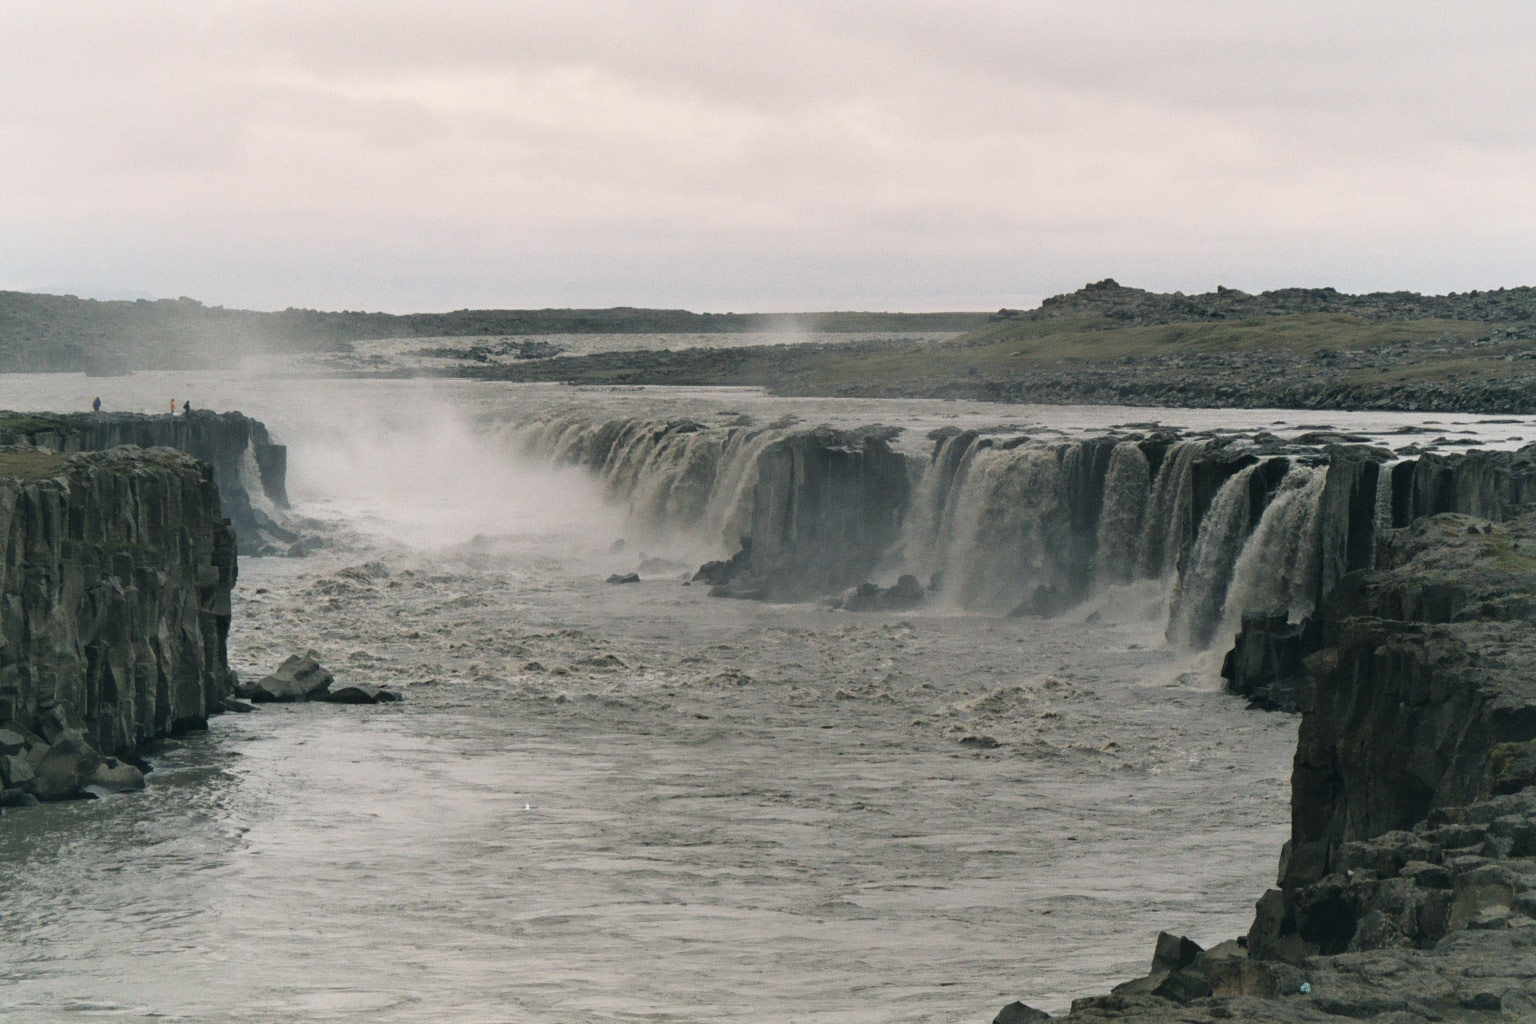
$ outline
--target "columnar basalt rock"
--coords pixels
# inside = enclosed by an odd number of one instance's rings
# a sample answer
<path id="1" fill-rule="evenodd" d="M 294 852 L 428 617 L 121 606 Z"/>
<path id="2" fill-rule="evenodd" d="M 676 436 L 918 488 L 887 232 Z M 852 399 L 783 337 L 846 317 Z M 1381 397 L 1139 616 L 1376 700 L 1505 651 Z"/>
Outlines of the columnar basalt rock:
<path id="1" fill-rule="evenodd" d="M 1536 673 L 1536 513 L 1501 523 L 1445 512 L 1377 538 L 1377 567 L 1345 574 L 1320 611 L 1321 649 L 1307 658 L 1297 699 L 1302 715 L 1293 773 L 1292 836 L 1280 856 L 1279 887 L 1263 895 L 1241 949 L 1223 963 L 1195 961 L 1178 971 L 1122 985 L 1111 995 L 1077 1000 L 1068 1019 L 1075 1022 L 1199 1022 L 1233 1019 L 1291 1022 L 1347 1019 L 1475 1021 L 1536 1020 Z M 1276 631 L 1284 623 L 1253 622 L 1252 629 Z"/>
<path id="2" fill-rule="evenodd" d="M 889 449 L 889 434 L 876 428 L 852 433 L 824 428 L 795 434 L 769 445 L 759 457 L 758 476 L 749 516 L 753 574 L 762 582 L 765 598 L 780 599 L 831 593 L 862 580 L 897 540 L 910 488 L 905 458 Z"/>
<path id="3" fill-rule="evenodd" d="M 108 758 L 131 753 L 148 741 L 204 725 L 231 691 L 225 646 L 237 569 L 234 532 L 222 513 L 212 466 L 171 450 L 126 447 L 68 455 L 7 446 L 0 449 L 0 631 L 0 747 L 7 733 L 20 738 L 0 764 L 7 795 L 34 790 L 47 797 L 66 797 Z M 68 754 L 71 766 L 44 788 L 44 768 Z"/>
<path id="4" fill-rule="evenodd" d="M 19 445 L 63 453 L 103 450 L 125 445 L 174 448 L 212 465 L 224 512 L 234 526 L 242 554 L 275 553 L 286 550 L 300 538 L 282 525 L 275 511 L 289 507 L 286 485 L 287 447 L 273 443 L 265 424 L 237 412 L 217 413 L 201 409 L 178 415 L 153 415 L 130 413 L 41 414 L 0 412 L 0 444 Z"/>

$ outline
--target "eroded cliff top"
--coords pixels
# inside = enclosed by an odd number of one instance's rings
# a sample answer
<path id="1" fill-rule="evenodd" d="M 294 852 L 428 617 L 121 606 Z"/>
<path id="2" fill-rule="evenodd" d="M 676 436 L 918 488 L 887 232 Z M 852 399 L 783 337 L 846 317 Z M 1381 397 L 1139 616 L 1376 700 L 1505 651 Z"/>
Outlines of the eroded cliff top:
<path id="1" fill-rule="evenodd" d="M 99 451 L 67 453 L 38 449 L 30 446 L 0 445 L 0 480 L 15 480 L 30 481 L 70 476 L 74 471 L 100 467 L 111 467 L 125 470 L 192 467 L 199 465 L 199 460 L 170 448 L 143 448 L 127 445 Z"/>
<path id="2" fill-rule="evenodd" d="M 1361 616 L 1429 623 L 1458 623 L 1478 621 L 1536 621 L 1536 512 L 1498 524 L 1472 516 L 1447 513 L 1418 519 L 1405 529 L 1386 531 L 1378 542 L 1377 569 L 1346 578 L 1335 591 L 1330 619 Z"/>

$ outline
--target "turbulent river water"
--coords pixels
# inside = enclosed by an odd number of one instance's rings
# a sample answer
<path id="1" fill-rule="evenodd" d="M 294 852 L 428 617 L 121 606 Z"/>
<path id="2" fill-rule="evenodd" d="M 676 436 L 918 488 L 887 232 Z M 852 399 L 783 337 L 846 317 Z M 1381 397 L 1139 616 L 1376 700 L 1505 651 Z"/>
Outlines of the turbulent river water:
<path id="1" fill-rule="evenodd" d="M 0 820 L 0 1016 L 9 1021 L 127 1018 L 287 1021 L 984 1021 L 1014 998 L 1051 1011 L 1145 970 L 1157 930 L 1178 930 L 1209 944 L 1245 930 L 1288 831 L 1288 780 L 1296 720 L 1251 710 L 1217 689 L 1218 649 L 1200 651 L 1175 627 L 1203 597 L 1171 594 L 1131 564 L 1148 550 L 1100 553 L 1104 593 L 1058 619 L 1003 618 L 981 597 L 903 613 L 852 614 L 812 605 L 721 601 L 682 581 L 701 558 L 721 556 L 723 512 L 669 532 L 632 513 L 636 490 L 550 456 L 549 423 L 631 417 L 902 427 L 895 446 L 927 456 L 935 427 L 1055 430 L 1065 437 L 1149 419 L 1192 429 L 1259 426 L 1287 435 L 1318 426 L 1317 414 L 995 406 L 973 403 L 777 399 L 746 391 L 600 390 L 442 382 L 162 373 L 107 380 L 48 375 L 0 377 L 0 407 L 83 410 L 98 393 L 109 408 L 159 411 L 170 398 L 256 415 L 288 446 L 293 514 L 330 543 L 311 557 L 242 559 L 230 660 L 247 677 L 311 646 L 342 680 L 398 688 L 406 701 L 378 707 L 286 706 L 214 719 L 208 732 L 161 746 L 145 793 L 13 811 Z M 966 528 L 909 523 L 910 556 L 964 575 Z M 1536 425 L 1456 416 L 1430 428 L 1509 447 L 1536 437 Z M 1314 479 L 1298 472 L 1272 504 L 1274 532 L 1304 520 Z M 1327 413 L 1331 428 L 1388 435 L 1422 417 Z M 1233 587 L 1275 588 L 1289 571 L 1248 571 L 1239 558 Z M 640 567 L 642 583 L 610 587 L 606 575 Z"/>

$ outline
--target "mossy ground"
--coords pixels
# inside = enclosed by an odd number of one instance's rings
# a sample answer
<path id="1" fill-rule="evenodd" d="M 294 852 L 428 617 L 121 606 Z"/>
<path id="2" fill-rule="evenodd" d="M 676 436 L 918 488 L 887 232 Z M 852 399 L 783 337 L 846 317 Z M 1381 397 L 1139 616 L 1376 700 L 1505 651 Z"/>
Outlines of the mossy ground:
<path id="1" fill-rule="evenodd" d="M 62 434 L 70 433 L 72 426 L 65 418 L 43 414 L 15 413 L 0 413 L 0 437 L 12 437 L 20 435 L 30 435 L 45 431 L 52 431 Z"/>
<path id="2" fill-rule="evenodd" d="M 6 478 L 30 480 L 49 478 L 57 474 L 68 456 L 62 453 L 12 448 L 0 449 L 0 478 Z"/>

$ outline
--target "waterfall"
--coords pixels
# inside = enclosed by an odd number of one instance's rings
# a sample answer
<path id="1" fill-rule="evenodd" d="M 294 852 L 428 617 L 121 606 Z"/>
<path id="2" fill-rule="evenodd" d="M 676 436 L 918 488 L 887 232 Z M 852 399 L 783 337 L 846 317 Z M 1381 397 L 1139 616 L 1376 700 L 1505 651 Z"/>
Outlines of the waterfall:
<path id="1" fill-rule="evenodd" d="M 1380 541 L 1385 531 L 1393 528 L 1393 496 L 1392 475 L 1393 467 L 1403 460 L 1400 459 L 1381 464 L 1378 475 L 1372 527 L 1370 565 L 1375 568 Z"/>
<path id="2" fill-rule="evenodd" d="M 1315 605 L 1321 564 L 1321 506 L 1328 468 L 1293 465 L 1239 555 L 1228 591 L 1222 633 L 1234 636 L 1241 627 L 1241 616 L 1246 613 L 1286 614 L 1292 623 L 1311 615 Z"/>
<path id="3" fill-rule="evenodd" d="M 1137 443 L 1128 441 L 1117 444 L 1113 449 L 1104 485 L 1104 500 L 1098 528 L 1095 580 L 1102 584 L 1127 584 L 1134 580 L 1137 568 L 1138 545 L 1151 494 L 1152 485 L 1148 460 Z"/>
<path id="4" fill-rule="evenodd" d="M 1260 467 L 1256 464 L 1240 470 L 1223 484 L 1203 519 L 1172 601 L 1167 635 L 1170 639 L 1201 650 L 1208 646 L 1221 618 L 1224 601 L 1250 522 L 1250 484 L 1253 474 Z"/>
<path id="5" fill-rule="evenodd" d="M 959 607 L 1005 611 L 1014 608 L 1037 586 L 1054 586 L 1060 582 L 1052 558 L 1063 550 L 1068 519 L 1060 454 L 1056 447 L 1032 441 L 1012 448 L 977 448 L 970 454 L 954 505 L 952 534 L 941 566 L 948 600 Z"/>
<path id="6" fill-rule="evenodd" d="M 1272 459 L 1242 468 L 1223 482 L 1196 527 L 1196 469 L 1206 465 L 1214 444 L 1208 438 L 1058 441 L 1017 438 L 1002 443 L 966 430 L 933 435 L 932 455 L 911 473 L 911 500 L 901 499 L 905 515 L 880 541 L 885 555 L 861 557 L 859 573 L 883 567 L 941 580 L 944 603 L 970 611 L 1056 613 L 1101 587 L 1161 579 L 1169 601 L 1165 633 L 1170 641 L 1202 649 L 1220 632 L 1235 634 L 1245 612 L 1285 613 L 1293 622 L 1312 614 L 1321 578 L 1322 497 L 1328 468 Z M 799 486 L 800 464 L 774 445 L 797 437 L 792 428 L 708 425 L 688 420 L 588 420 L 578 416 L 559 416 L 505 427 L 507 443 L 521 457 L 582 466 L 597 476 L 611 501 L 627 504 L 629 537 L 695 539 L 726 555 L 737 550 L 741 537 L 753 535 L 755 515 L 773 520 L 755 525 L 777 538 L 790 522 L 772 498 L 758 494 L 771 464 L 774 487 Z M 1374 511 L 1376 535 L 1391 521 L 1390 467 L 1383 469 Z M 811 546 L 804 556 L 817 564 L 837 565 L 840 557 Z M 819 464 L 832 474 L 812 489 L 841 486 L 835 462 Z M 1276 492 L 1259 514 L 1266 484 Z"/>
<path id="7" fill-rule="evenodd" d="M 1198 455 L 1204 452 L 1209 442 L 1203 439 L 1181 441 L 1165 456 L 1152 492 L 1139 545 L 1140 567 L 1142 577 L 1156 579 L 1176 571 L 1189 528 L 1192 511 L 1192 469 Z"/>
<path id="8" fill-rule="evenodd" d="M 951 542 L 956 496 L 962 489 L 959 483 L 968 474 L 970 459 L 978 439 L 975 433 L 957 432 L 937 439 L 933 457 L 923 469 L 903 531 L 901 554 L 904 568 L 925 581 L 942 570 L 944 553 Z"/>
<path id="9" fill-rule="evenodd" d="M 704 542 L 710 555 L 735 552 L 743 534 L 751 534 L 751 504 L 757 481 L 757 462 L 764 450 L 790 432 L 777 428 L 713 427 L 687 420 L 611 420 L 598 423 L 575 414 L 511 424 L 503 428 L 503 440 L 516 456 L 531 460 L 579 466 L 599 477 L 607 500 L 628 506 L 627 531 L 634 538 L 653 543 Z"/>
<path id="10" fill-rule="evenodd" d="M 248 443 L 242 455 L 239 470 L 240 482 L 247 495 L 253 512 L 256 516 L 258 525 L 274 524 L 282 522 L 285 517 L 268 495 L 263 482 L 253 443 Z"/>

